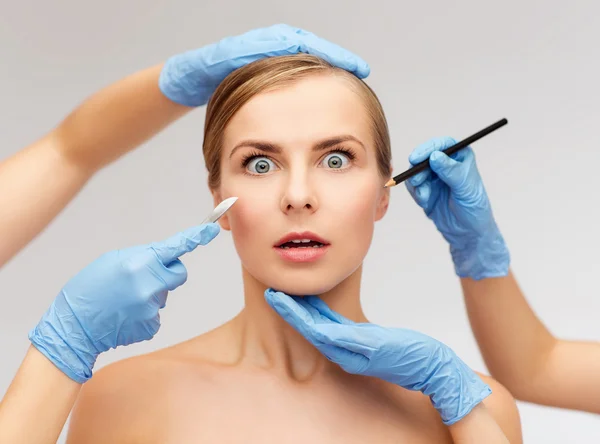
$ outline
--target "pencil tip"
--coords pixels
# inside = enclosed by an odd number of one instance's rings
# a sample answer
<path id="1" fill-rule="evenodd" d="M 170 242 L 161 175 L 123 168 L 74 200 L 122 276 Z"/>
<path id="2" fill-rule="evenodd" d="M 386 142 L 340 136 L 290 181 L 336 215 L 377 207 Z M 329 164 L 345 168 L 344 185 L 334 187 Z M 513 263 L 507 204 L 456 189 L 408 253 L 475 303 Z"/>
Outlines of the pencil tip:
<path id="1" fill-rule="evenodd" d="M 392 186 L 395 185 L 394 179 L 390 179 L 384 186 L 384 188 L 387 188 Z"/>

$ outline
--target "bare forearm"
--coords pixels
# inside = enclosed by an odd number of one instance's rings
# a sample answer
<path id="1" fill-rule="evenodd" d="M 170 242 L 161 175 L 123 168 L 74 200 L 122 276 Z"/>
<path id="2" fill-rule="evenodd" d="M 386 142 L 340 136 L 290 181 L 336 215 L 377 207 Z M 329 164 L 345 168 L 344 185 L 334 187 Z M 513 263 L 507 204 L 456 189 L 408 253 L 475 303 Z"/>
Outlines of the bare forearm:
<path id="1" fill-rule="evenodd" d="M 74 163 L 90 170 L 99 169 L 131 150 L 155 135 L 171 123 L 193 109 L 174 103 L 163 95 L 158 86 L 162 65 L 157 65 L 129 76 L 103 89 L 89 98 L 63 121 L 54 132 L 60 141 L 59 148 L 63 154 Z"/>
<path id="2" fill-rule="evenodd" d="M 503 431 L 482 403 L 473 409 L 470 413 L 461 420 L 449 427 L 454 444 L 479 444 L 483 443 L 490 444 L 510 444 L 510 443 Z"/>
<path id="3" fill-rule="evenodd" d="M 469 279 L 461 279 L 467 309 L 471 326 L 485 361 L 493 377 L 503 384 L 517 397 L 531 384 L 535 375 L 539 374 L 556 343 L 555 339 L 538 319 L 523 296 L 511 272 L 508 276 L 499 278 L 490 278 L 477 281 Z"/>
<path id="4" fill-rule="evenodd" d="M 59 436 L 78 395 L 81 385 L 68 378 L 32 346 L 31 346 L 19 370 L 0 405 L 0 442 L 13 443 L 34 444 L 56 443 Z"/>
<path id="5" fill-rule="evenodd" d="M 0 244 L 0 268 L 40 233 L 73 198 L 90 178 L 92 173 L 66 160 L 57 148 L 58 143 L 55 136 L 51 134 L 0 163 Z"/>
<path id="6" fill-rule="evenodd" d="M 600 412 L 600 380 L 597 376 L 600 372 L 600 344 L 563 341 L 557 340 L 537 317 L 527 302 L 511 272 L 507 277 L 478 280 L 461 279 L 471 326 L 485 361 L 493 377 L 509 389 L 517 399 L 548 405 L 589 411 Z"/>
<path id="7" fill-rule="evenodd" d="M 75 196 L 96 171 L 144 142 L 191 109 L 174 103 L 163 96 L 158 87 L 158 82 L 161 66 L 156 66 L 130 76 L 96 93 L 78 107 L 51 133 L 0 163 L 0 268 L 43 230 Z"/>

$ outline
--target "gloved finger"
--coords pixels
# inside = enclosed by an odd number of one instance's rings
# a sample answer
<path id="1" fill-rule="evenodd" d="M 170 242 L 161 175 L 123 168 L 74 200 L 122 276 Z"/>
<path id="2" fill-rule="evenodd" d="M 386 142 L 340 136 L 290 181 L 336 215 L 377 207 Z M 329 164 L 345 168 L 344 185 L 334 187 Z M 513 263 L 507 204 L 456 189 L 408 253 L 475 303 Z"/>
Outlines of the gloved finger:
<path id="1" fill-rule="evenodd" d="M 304 53 L 318 56 L 334 66 L 338 67 L 352 73 L 360 78 L 366 78 L 370 72 L 370 67 L 364 60 L 350 52 L 334 44 L 324 40 L 314 35 L 299 35 L 290 40 L 275 40 L 267 42 L 262 42 L 256 45 L 256 50 L 257 58 L 265 56 L 273 56 L 289 54 Z"/>
<path id="2" fill-rule="evenodd" d="M 439 138 L 433 138 L 422 144 L 413 150 L 409 156 L 409 161 L 411 165 L 415 165 L 429 158 L 432 153 L 436 151 L 441 151 L 446 149 L 456 144 L 456 140 L 450 137 L 443 137 Z"/>
<path id="3" fill-rule="evenodd" d="M 235 57 L 234 67 L 240 67 L 251 62 L 267 57 L 294 54 L 301 52 L 318 56 L 333 65 L 353 73 L 360 78 L 366 78 L 370 72 L 369 66 L 362 58 L 343 48 L 304 30 L 284 24 L 279 24 L 264 28 L 253 30 L 239 36 L 223 39 L 215 48 L 215 52 L 222 53 L 221 49 L 229 46 L 243 48 L 243 57 Z"/>
<path id="4" fill-rule="evenodd" d="M 440 179 L 452 189 L 456 188 L 463 184 L 468 174 L 468 168 L 465 168 L 465 164 L 451 158 L 445 154 L 440 152 L 434 152 L 430 158 L 430 164 L 431 168 Z"/>
<path id="5" fill-rule="evenodd" d="M 306 297 L 292 297 L 293 300 L 298 304 L 303 307 L 313 320 L 315 324 L 327 322 L 332 322 L 331 320 L 321 315 L 319 311 L 306 302 Z"/>
<path id="6" fill-rule="evenodd" d="M 421 206 L 420 202 L 418 200 L 417 202 L 416 192 L 416 188 L 413 186 L 407 181 L 404 182 L 404 183 L 407 190 L 415 202 Z"/>
<path id="7" fill-rule="evenodd" d="M 316 327 L 318 340 L 324 344 L 328 345 L 332 345 L 343 348 L 352 352 L 360 354 L 369 358 L 376 351 L 374 347 L 369 344 L 369 332 L 365 334 L 360 325 L 327 324 L 323 324 Z"/>
<path id="8" fill-rule="evenodd" d="M 465 147 L 465 148 L 458 151 L 459 152 L 453 153 L 450 157 L 450 158 L 459 162 L 464 162 L 469 156 L 470 151 L 472 154 L 473 150 L 469 147 Z"/>
<path id="9" fill-rule="evenodd" d="M 418 173 L 406 181 L 414 187 L 418 187 L 419 186 L 432 177 L 432 169 L 428 168 Z M 465 157 L 463 149 L 449 156 L 458 161 L 462 161 Z"/>
<path id="10" fill-rule="evenodd" d="M 431 208 L 430 207 L 432 191 L 431 182 L 429 181 L 416 188 L 415 194 L 418 202 L 420 202 L 423 209 Z"/>
<path id="11" fill-rule="evenodd" d="M 165 307 L 168 294 L 168 291 L 164 290 L 166 291 L 160 291 L 154 294 L 153 297 L 155 302 L 159 309 L 161 309 Z"/>
<path id="12" fill-rule="evenodd" d="M 310 341 L 327 359 L 341 365 L 357 362 L 356 353 L 350 351 L 333 345 L 324 344 L 317 339 L 320 325 L 333 323 L 335 321 L 324 315 L 312 305 L 308 303 L 309 299 L 320 302 L 321 307 L 324 306 L 329 315 L 334 315 L 341 316 L 329 309 L 324 302 L 315 296 L 301 297 L 291 296 L 291 299 L 307 311 L 314 322 L 314 339 Z M 304 337 L 311 333 L 303 333 Z M 364 356 L 359 356 L 364 360 Z M 348 320 L 346 322 L 352 322 Z M 358 361 L 362 363 L 359 359 Z"/>
<path id="13" fill-rule="evenodd" d="M 411 184 L 413 187 L 417 187 L 423 183 L 428 179 L 431 177 L 432 173 L 430 169 L 429 168 L 422 171 L 420 172 L 415 175 L 407 180 L 407 183 Z"/>
<path id="14" fill-rule="evenodd" d="M 410 183 L 406 183 L 406 187 L 409 193 L 415 202 L 423 209 L 427 209 L 429 205 L 429 202 L 431 190 L 430 181 L 428 181 L 416 187 L 412 186 Z"/>
<path id="15" fill-rule="evenodd" d="M 273 309 L 289 324 L 315 346 L 319 342 L 315 334 L 315 323 L 311 315 L 306 310 L 287 294 L 270 289 L 267 289 L 264 294 L 266 300 Z"/>
<path id="16" fill-rule="evenodd" d="M 423 203 L 422 204 L 423 208 L 429 207 L 428 206 L 431 196 L 431 186 L 429 182 L 427 182 L 416 188 L 416 189 L 415 193 L 418 201 Z"/>
<path id="17" fill-rule="evenodd" d="M 342 315 L 336 312 L 329 307 L 322 299 L 317 296 L 307 296 L 303 298 L 304 302 L 311 306 L 314 309 L 323 317 L 336 323 L 342 324 L 353 325 L 354 321 L 346 318 Z"/>
<path id="18" fill-rule="evenodd" d="M 329 309 L 324 302 L 316 296 L 306 296 L 302 297 L 291 297 L 294 301 L 305 309 L 307 313 L 311 316 L 315 324 L 314 325 L 335 322 L 340 323 L 342 322 L 351 323 L 352 321 L 346 319 L 339 314 Z M 316 301 L 320 302 L 321 306 L 310 304 L 310 300 Z"/>
<path id="19" fill-rule="evenodd" d="M 318 350 L 329 360 L 338 364 L 345 359 L 349 359 L 353 358 L 356 354 L 342 348 L 332 345 L 322 344 L 318 346 Z"/>
<path id="20" fill-rule="evenodd" d="M 160 314 L 156 313 L 158 314 L 150 321 L 144 324 L 144 326 L 147 330 L 149 334 L 149 339 L 153 338 L 157 333 L 159 330 L 161 325 L 160 318 Z"/>
<path id="21" fill-rule="evenodd" d="M 164 270 L 161 275 L 167 285 L 167 289 L 170 291 L 174 290 L 185 283 L 188 277 L 188 273 L 185 266 L 178 258 L 171 262 L 171 263 L 164 267 Z"/>
<path id="22" fill-rule="evenodd" d="M 190 228 L 171 237 L 164 241 L 152 243 L 150 246 L 156 253 L 161 262 L 166 266 L 184 254 L 192 251 L 200 245 L 206 245 L 215 238 L 220 231 L 220 226 L 215 223 L 209 223 Z"/>
<path id="23" fill-rule="evenodd" d="M 426 205 L 423 207 L 425 211 L 428 215 L 435 207 L 439 198 L 441 194 L 447 187 L 447 185 L 443 183 L 443 181 L 437 177 L 432 177 L 432 179 L 426 183 L 428 189 L 420 192 L 422 193 L 422 198 L 426 199 L 427 201 Z"/>
<path id="24" fill-rule="evenodd" d="M 366 369 L 369 363 L 369 359 L 361 354 L 355 353 L 347 349 L 331 345 L 322 344 L 316 348 L 329 360 L 337 364 L 347 372 L 360 374 Z"/>
<path id="25" fill-rule="evenodd" d="M 366 78 L 370 73 L 370 68 L 366 61 L 353 53 L 331 42 L 317 36 L 309 32 L 298 29 L 296 33 L 299 37 L 300 51 L 317 56 L 327 61 L 333 65 L 341 68 L 352 73 L 360 78 Z"/>

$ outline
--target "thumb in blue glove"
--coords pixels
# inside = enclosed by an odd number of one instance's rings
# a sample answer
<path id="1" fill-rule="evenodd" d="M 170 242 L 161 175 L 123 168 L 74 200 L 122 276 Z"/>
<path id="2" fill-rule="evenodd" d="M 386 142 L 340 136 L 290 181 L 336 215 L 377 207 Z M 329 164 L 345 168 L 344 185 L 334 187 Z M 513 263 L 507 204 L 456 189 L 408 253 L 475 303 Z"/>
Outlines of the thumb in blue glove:
<path id="1" fill-rule="evenodd" d="M 420 391 L 429 397 L 446 425 L 451 425 L 463 418 L 484 399 L 491 394 L 491 390 L 449 347 L 430 337 L 412 330 L 382 327 L 371 323 L 356 323 L 331 310 L 318 296 L 292 297 L 269 288 L 265 293 L 266 300 L 282 318 L 301 334 L 328 359 L 337 364 L 348 373 L 379 378 L 407 389 Z"/>
<path id="2" fill-rule="evenodd" d="M 220 231 L 218 224 L 207 224 L 191 228 L 164 241 L 106 253 L 82 270 L 65 285 L 39 323 L 28 335 L 32 344 L 70 378 L 80 383 L 87 381 L 92 375 L 92 369 L 99 354 L 113 348 L 150 339 L 156 334 L 160 326 L 159 309 L 165 307 L 168 293 L 187 281 L 187 271 L 179 257 L 201 245 L 207 245 Z"/>
<path id="3" fill-rule="evenodd" d="M 422 207 L 427 217 L 433 221 L 439 231 L 448 242 L 455 267 L 456 274 L 461 277 L 469 277 L 476 280 L 491 277 L 507 276 L 509 268 L 510 255 L 493 215 L 490 202 L 477 167 L 473 150 L 468 147 L 449 157 L 441 151 L 455 144 L 455 140 L 449 137 L 433 139 L 415 149 L 409 157 L 410 164 L 414 165 L 429 158 L 430 168 L 414 176 L 406 182 L 407 189 L 418 205 Z"/>
<path id="4" fill-rule="evenodd" d="M 226 38 L 216 43 L 180 54 L 168 59 L 160 75 L 159 86 L 164 95 L 174 102 L 188 106 L 198 106 L 206 104 L 214 91 L 227 75 L 241 67 L 262 58 L 295 54 L 300 52 L 315 55 L 336 66 L 355 74 L 358 78 L 366 78 L 371 70 L 366 62 L 347 50 L 304 30 L 283 24 L 278 24 L 269 27 L 252 30 L 241 35 Z"/>

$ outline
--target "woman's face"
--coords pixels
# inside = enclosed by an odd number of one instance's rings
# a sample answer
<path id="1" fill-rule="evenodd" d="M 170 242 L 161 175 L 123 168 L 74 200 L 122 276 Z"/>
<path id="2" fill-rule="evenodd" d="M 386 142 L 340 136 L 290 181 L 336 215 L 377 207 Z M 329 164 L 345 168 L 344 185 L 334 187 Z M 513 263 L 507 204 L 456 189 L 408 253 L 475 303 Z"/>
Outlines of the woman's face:
<path id="1" fill-rule="evenodd" d="M 360 98 L 344 78 L 327 75 L 315 75 L 280 89 L 255 96 L 236 113 L 226 128 L 221 159 L 221 186 L 215 193 L 215 202 L 231 196 L 239 196 L 238 201 L 221 221 L 222 228 L 231 230 L 235 245 L 243 266 L 253 277 L 266 286 L 294 295 L 321 294 L 332 289 L 353 273 L 361 264 L 371 243 L 375 221 L 383 217 L 387 208 L 389 193 L 383 186 L 387 179 L 379 174 L 368 115 Z"/>

